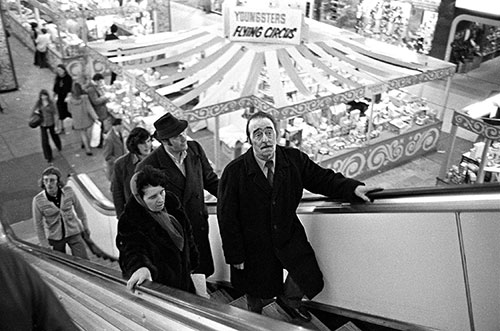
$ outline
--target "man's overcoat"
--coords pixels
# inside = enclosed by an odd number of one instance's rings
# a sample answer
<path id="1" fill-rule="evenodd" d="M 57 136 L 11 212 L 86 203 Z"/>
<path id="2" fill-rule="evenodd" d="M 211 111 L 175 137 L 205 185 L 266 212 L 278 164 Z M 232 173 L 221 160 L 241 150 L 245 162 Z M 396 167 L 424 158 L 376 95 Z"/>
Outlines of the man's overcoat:
<path id="1" fill-rule="evenodd" d="M 192 226 L 194 238 L 197 245 L 200 256 L 200 263 L 194 273 L 202 273 L 208 276 L 214 273 L 214 265 L 208 235 L 208 213 L 204 199 L 204 189 L 217 197 L 218 177 L 214 172 L 200 144 L 195 141 L 188 141 L 187 155 L 184 161 L 186 172 L 186 176 L 184 176 L 171 158 L 166 152 L 163 146 L 158 147 L 149 155 L 137 165 L 136 171 L 143 169 L 145 165 L 150 165 L 162 171 L 167 177 L 167 189 L 175 194 L 180 200 Z"/>
<path id="2" fill-rule="evenodd" d="M 269 298 L 282 294 L 283 268 L 287 269 L 292 278 L 310 300 L 323 289 L 323 278 L 313 250 L 307 239 L 305 231 L 296 214 L 296 210 L 301 199 L 304 188 L 312 192 L 336 198 L 355 199 L 354 189 L 362 183 L 345 177 L 341 174 L 321 167 L 309 159 L 307 155 L 294 148 L 276 146 L 276 159 L 273 188 L 268 182 L 263 172 L 256 162 L 252 149 L 227 165 L 221 177 L 218 199 L 218 219 L 226 263 L 233 265 L 244 263 L 244 271 L 231 267 L 231 282 L 236 288 L 256 297 Z"/>

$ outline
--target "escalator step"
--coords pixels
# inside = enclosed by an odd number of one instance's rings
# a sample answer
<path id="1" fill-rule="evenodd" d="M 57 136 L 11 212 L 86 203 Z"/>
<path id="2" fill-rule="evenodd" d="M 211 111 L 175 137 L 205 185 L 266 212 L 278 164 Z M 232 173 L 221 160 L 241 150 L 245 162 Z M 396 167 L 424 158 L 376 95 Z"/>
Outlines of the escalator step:
<path id="1" fill-rule="evenodd" d="M 360 329 L 353 324 L 352 322 L 348 322 L 339 328 L 334 331 L 361 331 L 361 329 Z"/>
<path id="2" fill-rule="evenodd" d="M 235 307 L 243 309 L 247 309 L 247 303 L 246 296 L 242 296 L 236 299 L 231 302 L 230 301 L 230 305 Z"/>
<path id="3" fill-rule="evenodd" d="M 264 307 L 263 311 L 263 315 L 274 319 L 283 321 L 288 322 L 292 322 L 292 318 L 275 302 L 272 302 Z"/>
<path id="4" fill-rule="evenodd" d="M 222 289 L 218 290 L 214 291 L 216 292 L 211 292 L 210 295 L 211 299 L 217 302 L 227 304 L 231 303 L 233 301 L 232 297 L 227 294 L 227 292 Z"/>

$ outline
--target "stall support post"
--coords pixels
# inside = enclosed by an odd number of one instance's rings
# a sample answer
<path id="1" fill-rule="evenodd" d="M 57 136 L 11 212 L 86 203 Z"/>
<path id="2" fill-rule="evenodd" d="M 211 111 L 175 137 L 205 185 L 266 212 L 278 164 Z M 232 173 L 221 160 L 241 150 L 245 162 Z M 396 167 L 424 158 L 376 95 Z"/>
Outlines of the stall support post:
<path id="1" fill-rule="evenodd" d="M 214 141 L 214 145 L 215 165 L 215 172 L 217 173 L 221 170 L 221 159 L 220 142 L 220 138 L 219 134 L 220 124 L 219 116 L 216 116 L 215 119 Z"/>
<path id="2" fill-rule="evenodd" d="M 35 7 L 34 10 L 35 18 L 36 22 L 40 25 L 40 14 L 39 9 Z"/>
<path id="3" fill-rule="evenodd" d="M 420 99 L 422 99 L 424 95 L 425 83 L 421 83 L 420 86 L 418 95 Z"/>
<path id="4" fill-rule="evenodd" d="M 487 158 L 489 150 L 489 146 L 490 146 L 492 141 L 490 139 L 486 138 L 484 143 L 485 143 L 482 154 L 477 177 L 477 183 L 481 185 L 484 181 L 484 177 L 485 173 L 484 168 L 487 162 Z"/>
<path id="5" fill-rule="evenodd" d="M 153 29 L 153 33 L 158 33 L 158 11 L 155 9 L 153 10 L 152 11 Z"/>
<path id="6" fill-rule="evenodd" d="M 441 112 L 438 115 L 438 119 L 442 121 L 444 117 L 444 114 L 446 110 L 449 98 L 449 94 L 451 85 L 451 76 L 447 78 L 447 79 L 444 96 L 443 105 Z"/>
<path id="7" fill-rule="evenodd" d="M 57 48 L 63 59 L 65 55 L 64 52 L 64 48 L 62 42 L 61 34 L 60 33 L 60 29 L 59 25 L 63 23 L 61 22 L 57 22 L 57 35 L 58 39 Z"/>
<path id="8" fill-rule="evenodd" d="M 23 20 L 27 19 L 26 18 L 24 14 L 21 9 L 21 2 L 20 0 L 16 0 L 17 9 L 18 13 Z"/>
<path id="9" fill-rule="evenodd" d="M 374 105 L 375 95 L 373 95 L 371 99 L 370 108 L 370 117 L 368 121 L 368 128 L 366 136 L 366 143 L 369 144 L 371 139 L 371 133 L 373 129 L 373 121 Z"/>
<path id="10" fill-rule="evenodd" d="M 439 176 L 440 179 L 444 179 L 446 178 L 446 174 L 448 171 L 451 165 L 451 161 L 453 150 L 455 149 L 456 139 L 458 127 L 454 124 L 451 129 L 451 130 L 450 134 L 452 138 L 449 149 L 446 149 L 446 156 L 445 160 L 446 160 L 442 167 L 440 171 Z"/>

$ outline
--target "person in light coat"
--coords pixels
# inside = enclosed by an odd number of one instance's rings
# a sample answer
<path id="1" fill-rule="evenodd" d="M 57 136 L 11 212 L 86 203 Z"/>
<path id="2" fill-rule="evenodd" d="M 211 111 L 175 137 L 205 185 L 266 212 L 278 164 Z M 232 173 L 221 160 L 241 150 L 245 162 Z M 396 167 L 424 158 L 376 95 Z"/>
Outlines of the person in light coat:
<path id="1" fill-rule="evenodd" d="M 51 166 L 42 171 L 41 183 L 42 191 L 33 198 L 32 207 L 33 220 L 39 242 L 42 247 L 52 247 L 54 250 L 66 253 L 66 245 L 69 245 L 72 255 L 88 259 L 88 255 L 82 235 L 83 230 L 90 236 L 90 231 L 88 225 L 86 215 L 81 204 L 72 188 L 63 184 L 61 171 L 58 168 Z"/>

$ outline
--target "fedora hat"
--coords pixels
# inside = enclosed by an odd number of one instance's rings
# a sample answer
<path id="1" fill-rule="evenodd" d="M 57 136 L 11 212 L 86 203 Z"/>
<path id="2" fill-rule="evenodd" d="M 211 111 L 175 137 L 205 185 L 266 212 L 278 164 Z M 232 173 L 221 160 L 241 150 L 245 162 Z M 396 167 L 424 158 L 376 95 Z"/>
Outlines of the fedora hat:
<path id="1" fill-rule="evenodd" d="M 179 135 L 181 133 L 187 128 L 188 122 L 184 120 L 180 120 L 175 117 L 170 113 L 167 113 L 154 122 L 154 126 L 156 130 L 153 135 L 156 139 L 161 140 L 168 139 L 175 136 Z"/>

